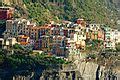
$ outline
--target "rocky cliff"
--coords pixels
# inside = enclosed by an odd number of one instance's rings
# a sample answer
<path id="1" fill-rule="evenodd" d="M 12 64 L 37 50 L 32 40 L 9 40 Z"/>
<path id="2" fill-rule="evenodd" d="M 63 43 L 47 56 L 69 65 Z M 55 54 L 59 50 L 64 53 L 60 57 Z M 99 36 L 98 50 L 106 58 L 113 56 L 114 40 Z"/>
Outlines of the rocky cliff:
<path id="1" fill-rule="evenodd" d="M 78 65 L 77 68 L 78 69 L 80 73 L 82 78 L 85 80 L 100 80 L 98 79 L 103 80 L 104 80 L 104 76 L 105 68 L 106 67 L 100 66 L 99 65 L 92 62 L 76 62 L 76 65 Z"/>
<path id="2" fill-rule="evenodd" d="M 116 6 L 116 7 L 120 9 L 120 0 L 113 0 L 113 2 Z"/>

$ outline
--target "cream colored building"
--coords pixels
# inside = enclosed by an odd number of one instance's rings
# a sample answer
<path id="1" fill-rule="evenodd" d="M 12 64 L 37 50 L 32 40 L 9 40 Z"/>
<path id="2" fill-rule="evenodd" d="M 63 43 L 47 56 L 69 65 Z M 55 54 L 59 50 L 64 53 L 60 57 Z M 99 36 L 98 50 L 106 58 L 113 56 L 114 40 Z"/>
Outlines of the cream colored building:
<path id="1" fill-rule="evenodd" d="M 77 56 L 75 57 L 80 59 L 81 57 L 82 59 L 81 55 L 82 57 L 81 52 L 83 50 L 85 50 L 86 42 L 85 44 L 86 36 L 86 27 L 84 26 L 79 25 L 75 26 L 75 31 L 73 39 L 69 38 L 68 37 L 68 42 L 66 43 L 68 43 L 67 47 L 69 51 L 69 55 L 71 55 L 69 57 L 74 57 Z M 71 59 L 73 58 L 69 58 Z"/>
<path id="2" fill-rule="evenodd" d="M 76 27 L 74 36 L 74 40 L 76 45 L 76 48 L 83 49 L 84 51 L 86 44 L 85 42 L 86 38 L 86 28 L 84 28 L 86 27 L 82 28 L 78 26 L 79 27 Z"/>
<path id="3" fill-rule="evenodd" d="M 0 38 L 0 48 L 6 49 L 10 48 L 17 43 L 16 38 L 8 38 L 6 39 Z"/>
<path id="4" fill-rule="evenodd" d="M 114 32 L 114 36 L 113 34 L 115 41 L 116 44 L 120 43 L 120 31 L 116 30 Z"/>

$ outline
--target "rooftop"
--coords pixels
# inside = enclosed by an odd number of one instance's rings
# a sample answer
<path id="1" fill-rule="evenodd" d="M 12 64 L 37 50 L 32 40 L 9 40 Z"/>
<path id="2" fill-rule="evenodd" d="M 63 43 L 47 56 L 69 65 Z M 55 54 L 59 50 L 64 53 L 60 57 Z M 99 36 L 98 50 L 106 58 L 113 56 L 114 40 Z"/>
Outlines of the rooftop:
<path id="1" fill-rule="evenodd" d="M 0 10 L 6 10 L 13 9 L 15 8 L 9 7 L 0 7 Z"/>

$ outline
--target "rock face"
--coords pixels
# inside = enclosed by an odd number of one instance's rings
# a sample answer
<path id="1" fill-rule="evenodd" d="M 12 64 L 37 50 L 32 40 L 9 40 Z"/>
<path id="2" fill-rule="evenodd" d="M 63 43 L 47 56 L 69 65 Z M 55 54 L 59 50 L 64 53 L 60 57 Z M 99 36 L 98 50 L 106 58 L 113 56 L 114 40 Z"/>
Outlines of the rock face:
<path id="1" fill-rule="evenodd" d="M 77 67 L 80 72 L 81 76 L 84 80 L 104 80 L 104 73 L 103 75 L 104 71 L 104 67 L 99 66 L 99 65 L 92 62 L 79 62 L 78 65 L 78 67 Z"/>
<path id="2" fill-rule="evenodd" d="M 52 72 L 48 71 L 44 73 L 43 74 L 40 78 L 38 76 L 38 79 L 35 79 L 37 78 L 32 78 L 30 75 L 26 77 L 24 76 L 14 76 L 12 80 L 32 80 L 30 79 L 35 80 L 39 80 L 39 79 L 42 80 L 104 80 L 105 78 L 104 74 L 105 72 L 105 68 L 101 66 L 99 66 L 99 65 L 92 62 L 78 62 L 77 64 L 77 68 L 73 69 L 73 70 L 69 68 L 70 66 L 67 68 L 69 69 L 65 69 L 64 71 L 64 69 L 60 71 L 51 73 Z M 42 71 L 37 71 L 40 72 Z"/>
<path id="3" fill-rule="evenodd" d="M 114 2 L 119 9 L 120 9 L 120 0 L 113 0 L 113 4 Z"/>

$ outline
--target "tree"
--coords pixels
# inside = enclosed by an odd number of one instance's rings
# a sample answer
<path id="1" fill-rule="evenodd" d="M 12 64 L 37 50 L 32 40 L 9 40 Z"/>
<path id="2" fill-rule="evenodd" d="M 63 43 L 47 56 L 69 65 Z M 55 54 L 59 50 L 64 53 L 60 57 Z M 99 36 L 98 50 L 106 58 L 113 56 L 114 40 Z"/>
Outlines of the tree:
<path id="1" fill-rule="evenodd" d="M 18 49 L 23 50 L 23 47 L 18 44 L 17 44 L 13 45 L 14 50 L 15 49 Z"/>
<path id="2" fill-rule="evenodd" d="M 95 59 L 97 57 L 96 54 L 88 54 L 86 58 L 89 59 Z"/>
<path id="3" fill-rule="evenodd" d="M 111 15 L 111 12 L 108 12 L 112 10 L 114 13 L 113 15 L 112 18 L 115 18 L 115 16 L 113 16 L 117 14 L 115 14 L 116 12 L 117 13 L 115 9 L 113 8 L 107 8 L 109 9 L 104 8 L 108 5 L 106 5 L 104 0 L 97 0 L 99 1 L 94 0 L 90 1 L 92 0 L 51 0 L 47 4 L 45 0 L 31 0 L 33 1 L 24 0 L 23 2 L 25 3 L 27 10 L 29 13 L 28 17 L 31 19 L 32 19 L 37 22 L 38 25 L 44 25 L 45 23 L 49 23 L 50 19 L 51 20 L 57 21 L 56 20 L 58 17 L 58 21 L 63 20 L 69 20 L 73 21 L 77 18 L 83 18 L 87 20 L 95 21 L 100 23 L 104 23 L 105 21 L 107 24 L 109 20 L 110 22 L 111 23 L 109 15 Z M 62 1 L 62 5 L 59 5 L 59 3 L 61 3 Z M 114 7 L 113 4 L 112 7 Z"/>
<path id="4" fill-rule="evenodd" d="M 0 52 L 0 65 L 3 63 L 4 59 L 3 54 L 2 56 Z"/>
<path id="5" fill-rule="evenodd" d="M 47 55 L 46 56 L 44 52 L 43 54 L 37 54 L 33 56 L 31 55 L 27 55 L 27 56 L 23 54 L 14 54 L 7 56 L 3 59 L 3 58 L 0 54 L 0 62 L 2 61 L 2 63 L 0 63 L 2 65 L 2 68 L 0 65 L 0 70 L 6 71 L 4 72 L 0 72 L 0 74 L 3 74 L 1 75 L 0 76 L 0 77 L 5 75 L 8 77 L 6 78 L 11 77 L 15 75 L 19 75 L 26 76 L 31 74 L 31 72 L 32 72 L 36 73 L 33 75 L 34 80 L 36 78 L 40 78 L 40 75 L 41 77 L 43 71 L 46 70 L 50 69 L 50 70 L 54 69 L 58 69 L 62 64 L 67 63 L 64 59 L 53 57 L 51 57 Z"/>

